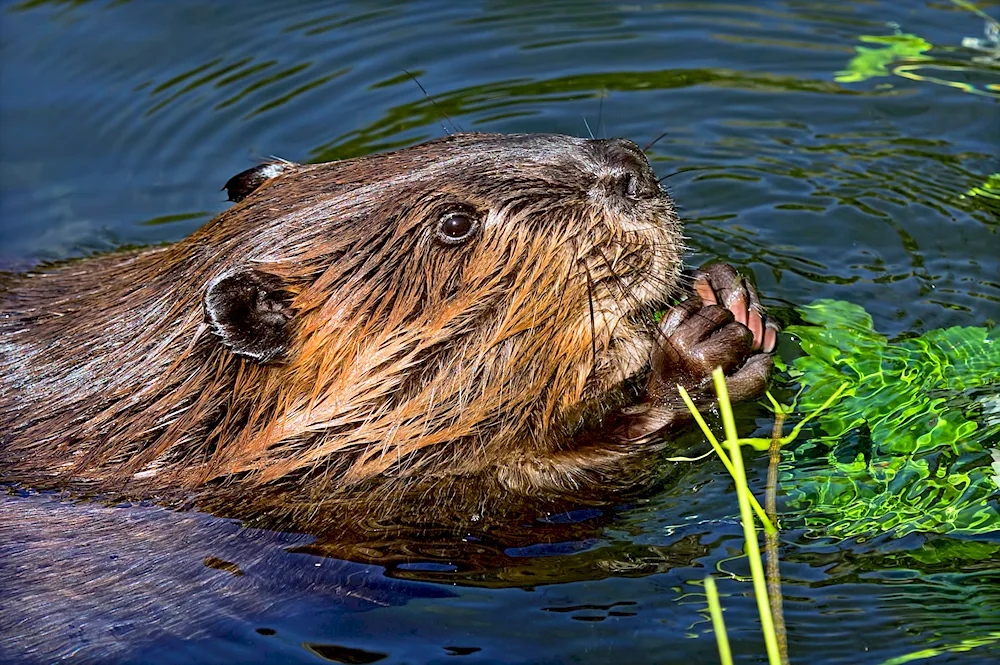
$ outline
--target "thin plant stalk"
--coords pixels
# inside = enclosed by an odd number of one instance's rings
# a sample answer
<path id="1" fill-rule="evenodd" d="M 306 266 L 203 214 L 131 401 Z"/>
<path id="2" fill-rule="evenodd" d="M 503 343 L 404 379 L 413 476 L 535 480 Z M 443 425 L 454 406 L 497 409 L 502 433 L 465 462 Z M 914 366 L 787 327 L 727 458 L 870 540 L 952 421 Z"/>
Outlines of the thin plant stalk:
<path id="1" fill-rule="evenodd" d="M 769 663 L 771 665 L 781 665 L 781 659 L 772 618 L 754 518 L 742 455 L 740 442 L 722 368 L 716 368 L 713 377 L 731 461 L 735 472 L 733 476 L 736 486 L 737 495 L 745 537 L 745 550 L 750 566 L 756 600 Z"/>
<path id="2" fill-rule="evenodd" d="M 766 568 L 768 595 L 782 665 L 789 665 L 786 630 L 783 613 L 783 599 L 781 591 L 781 583 L 778 552 L 778 531 L 765 531 Z M 786 413 L 781 409 L 776 409 L 772 435 L 772 443 L 769 452 L 769 462 L 765 498 L 765 509 L 770 520 L 777 526 L 776 502 L 778 469 L 781 457 L 781 435 Z"/>
<path id="3" fill-rule="evenodd" d="M 705 578 L 704 585 L 710 614 L 718 648 L 721 665 L 732 665 L 733 661 L 717 588 L 714 578 L 710 576 Z"/>

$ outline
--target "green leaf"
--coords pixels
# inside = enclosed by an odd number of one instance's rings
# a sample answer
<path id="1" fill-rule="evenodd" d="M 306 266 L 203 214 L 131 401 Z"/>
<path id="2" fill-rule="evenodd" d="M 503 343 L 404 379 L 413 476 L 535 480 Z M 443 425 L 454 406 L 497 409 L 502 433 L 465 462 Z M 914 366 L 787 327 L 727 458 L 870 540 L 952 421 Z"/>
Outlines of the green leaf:
<path id="1" fill-rule="evenodd" d="M 995 413 L 1000 384 L 1000 337 L 985 328 L 951 328 L 930 331 L 919 337 L 893 342 L 874 330 L 871 318 L 860 306 L 823 299 L 801 309 L 807 325 L 793 326 L 787 332 L 799 338 L 803 355 L 790 361 L 789 373 L 803 385 L 797 408 L 805 414 L 816 409 L 844 382 L 848 386 L 839 399 L 815 420 L 822 435 L 793 449 L 783 465 L 782 484 L 794 512 L 809 526 L 822 529 L 828 536 L 855 537 L 887 533 L 899 536 L 915 532 L 971 535 L 1000 532 L 1000 490 L 993 478 L 991 449 L 1000 446 L 1000 420 Z"/>

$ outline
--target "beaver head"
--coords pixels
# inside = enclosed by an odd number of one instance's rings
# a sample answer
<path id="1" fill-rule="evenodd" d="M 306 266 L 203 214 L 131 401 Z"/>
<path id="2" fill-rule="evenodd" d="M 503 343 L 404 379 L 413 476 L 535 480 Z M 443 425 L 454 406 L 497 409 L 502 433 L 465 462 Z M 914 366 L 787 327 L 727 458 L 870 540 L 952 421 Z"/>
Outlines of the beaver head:
<path id="1" fill-rule="evenodd" d="M 5 437 L 0 463 L 7 477 L 52 478 L 109 490 L 130 482 L 151 490 L 218 486 L 249 491 L 278 486 L 316 501 L 364 486 L 367 491 L 466 479 L 510 491 L 579 483 L 600 444 L 579 452 L 580 432 L 629 399 L 627 383 L 647 370 L 656 330 L 651 313 L 679 290 L 682 246 L 681 224 L 641 150 L 625 139 L 589 140 L 553 135 L 460 134 L 389 153 L 318 165 L 279 163 L 245 172 L 226 185 L 236 204 L 177 245 L 77 261 L 13 279 L 3 295 L 0 418 Z"/>

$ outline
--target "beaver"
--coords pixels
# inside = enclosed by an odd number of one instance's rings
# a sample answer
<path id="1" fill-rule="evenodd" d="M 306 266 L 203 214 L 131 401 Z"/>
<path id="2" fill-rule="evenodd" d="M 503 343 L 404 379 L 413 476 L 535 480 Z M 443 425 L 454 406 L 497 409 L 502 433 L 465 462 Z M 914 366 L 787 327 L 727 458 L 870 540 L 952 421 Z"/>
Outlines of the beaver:
<path id="1" fill-rule="evenodd" d="M 686 277 L 682 269 L 683 237 L 678 215 L 642 151 L 631 140 L 460 133 L 401 150 L 324 164 L 268 163 L 236 175 L 225 188 L 235 204 L 179 243 L 77 260 L 4 279 L 0 302 L 0 481 L 83 492 L 157 498 L 245 516 L 265 514 L 304 523 L 333 505 L 381 519 L 403 505 L 420 512 L 444 505 L 476 517 L 508 499 L 584 495 L 637 483 L 633 460 L 650 457 L 689 416 L 675 389 L 683 384 L 701 404 L 711 401 L 710 370 L 722 365 L 733 401 L 759 396 L 767 384 L 777 328 L 767 317 L 752 286 L 730 266 L 718 263 Z M 654 315 L 677 302 L 657 324 Z"/>

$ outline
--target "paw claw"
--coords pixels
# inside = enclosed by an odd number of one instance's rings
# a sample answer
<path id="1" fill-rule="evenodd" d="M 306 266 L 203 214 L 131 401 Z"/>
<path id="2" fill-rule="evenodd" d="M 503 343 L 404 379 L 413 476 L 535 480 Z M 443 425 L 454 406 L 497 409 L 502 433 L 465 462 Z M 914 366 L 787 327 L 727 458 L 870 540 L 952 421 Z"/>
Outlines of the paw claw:
<path id="1" fill-rule="evenodd" d="M 697 276 L 694 282 L 694 290 L 701 300 L 703 305 L 717 305 L 719 303 L 708 276 L 703 274 Z"/>
<path id="2" fill-rule="evenodd" d="M 777 335 L 780 329 L 778 325 L 772 321 L 768 321 L 765 328 L 762 347 L 762 352 L 770 354 L 775 350 L 777 342 Z"/>
<path id="3" fill-rule="evenodd" d="M 748 322 L 748 304 L 749 298 L 744 284 L 741 279 L 734 290 L 730 292 L 726 300 L 726 306 L 733 314 L 734 318 L 738 323 L 746 325 Z"/>

